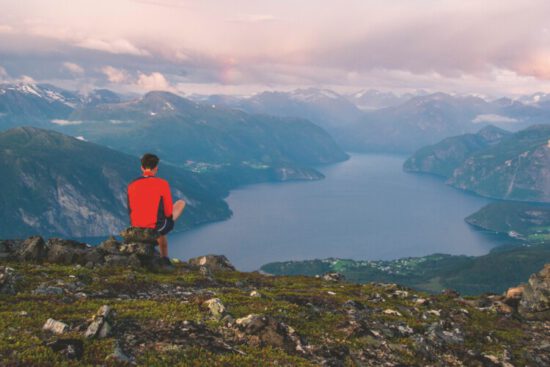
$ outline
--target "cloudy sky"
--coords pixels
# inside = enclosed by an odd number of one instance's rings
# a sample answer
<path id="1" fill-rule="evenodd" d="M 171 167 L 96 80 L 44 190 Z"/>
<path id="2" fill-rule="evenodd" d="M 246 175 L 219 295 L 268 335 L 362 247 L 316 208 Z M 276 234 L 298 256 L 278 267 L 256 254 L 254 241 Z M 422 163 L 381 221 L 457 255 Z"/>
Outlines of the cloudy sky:
<path id="1" fill-rule="evenodd" d="M 101 87 L 137 92 L 158 89 L 189 93 L 227 93 L 246 94 L 262 90 L 285 90 L 311 86 L 331 88 L 343 92 L 374 88 L 402 92 L 417 89 L 464 93 L 477 93 L 498 96 L 550 90 L 550 1 L 542 0 L 254 0 L 0 0 L 0 81 L 26 80 L 47 81 L 63 86 L 83 90 Z"/>

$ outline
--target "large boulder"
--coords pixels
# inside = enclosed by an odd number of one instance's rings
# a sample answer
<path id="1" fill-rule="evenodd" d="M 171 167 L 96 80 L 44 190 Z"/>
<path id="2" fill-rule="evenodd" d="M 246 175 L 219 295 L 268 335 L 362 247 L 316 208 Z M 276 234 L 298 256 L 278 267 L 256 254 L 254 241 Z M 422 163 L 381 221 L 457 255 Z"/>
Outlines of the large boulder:
<path id="1" fill-rule="evenodd" d="M 528 282 L 525 286 L 519 304 L 518 310 L 521 315 L 527 319 L 550 320 L 550 264 L 546 264 L 542 270 L 538 273 L 531 275 Z"/>
<path id="2" fill-rule="evenodd" d="M 207 255 L 189 259 L 188 262 L 190 265 L 198 267 L 204 267 L 212 271 L 235 271 L 235 268 L 224 255 Z"/>
<path id="3" fill-rule="evenodd" d="M 47 248 L 45 243 L 42 237 L 38 236 L 32 236 L 27 239 L 21 244 L 17 250 L 15 255 L 18 260 L 23 261 L 42 262 L 46 258 L 47 254 Z"/>
<path id="4" fill-rule="evenodd" d="M 154 229 L 149 228 L 129 227 L 120 233 L 121 237 L 124 239 L 124 243 L 128 244 L 131 243 L 146 243 L 154 245 L 157 244 L 157 239 L 159 236 L 158 232 Z"/>
<path id="5" fill-rule="evenodd" d="M 47 261 L 51 263 L 68 264 L 86 264 L 87 260 L 87 254 L 91 248 L 86 244 L 71 240 L 67 240 L 56 238 L 52 238 L 47 241 L 48 254 L 47 252 Z"/>

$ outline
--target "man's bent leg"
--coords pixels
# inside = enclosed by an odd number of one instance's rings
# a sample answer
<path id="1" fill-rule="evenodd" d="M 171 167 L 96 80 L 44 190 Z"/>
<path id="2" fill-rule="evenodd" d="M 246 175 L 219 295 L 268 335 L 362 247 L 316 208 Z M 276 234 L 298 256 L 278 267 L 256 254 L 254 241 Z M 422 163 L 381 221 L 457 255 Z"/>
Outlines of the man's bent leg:
<path id="1" fill-rule="evenodd" d="M 183 212 L 184 208 L 185 208 L 186 204 L 184 200 L 177 200 L 173 205 L 173 213 L 172 217 L 175 222 L 179 217 L 180 217 Z"/>
<path id="2" fill-rule="evenodd" d="M 157 240 L 159 247 L 160 256 L 163 257 L 168 257 L 168 242 L 166 236 L 162 235 L 157 238 Z"/>

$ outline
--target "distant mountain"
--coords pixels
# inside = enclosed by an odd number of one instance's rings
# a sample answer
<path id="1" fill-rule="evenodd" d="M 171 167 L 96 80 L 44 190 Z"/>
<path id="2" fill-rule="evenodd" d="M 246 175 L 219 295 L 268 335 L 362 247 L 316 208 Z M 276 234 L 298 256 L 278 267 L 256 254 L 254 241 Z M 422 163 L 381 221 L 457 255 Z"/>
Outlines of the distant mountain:
<path id="1" fill-rule="evenodd" d="M 105 89 L 95 90 L 86 95 L 66 90 L 50 84 L 16 83 L 18 84 L 0 84 L 0 130 L 18 126 L 29 125 L 42 127 L 46 127 L 53 122 L 63 124 L 75 109 L 88 105 L 95 105 L 103 103 L 111 103 L 120 101 L 120 96 L 113 92 Z"/>
<path id="2" fill-rule="evenodd" d="M 430 95 L 414 97 L 402 104 L 366 113 L 362 119 L 349 129 L 354 133 L 346 135 L 343 144 L 355 150 L 364 151 L 399 152 L 404 153 L 413 151 L 425 145 L 432 144 L 446 137 L 476 131 L 485 123 L 477 124 L 473 122 L 477 116 L 490 113 L 494 110 L 486 101 L 480 98 L 471 96 L 465 97 L 452 96 L 444 93 L 435 93 Z"/>
<path id="3" fill-rule="evenodd" d="M 462 165 L 455 170 L 447 182 L 456 187 L 489 197 L 512 200 L 543 202 L 550 202 L 550 125 L 536 125 L 516 133 L 501 142 L 474 154 L 465 160 Z"/>
<path id="4" fill-rule="evenodd" d="M 427 92 L 421 91 L 417 93 L 407 93 L 400 95 L 398 95 L 392 92 L 384 92 L 373 89 L 364 90 L 348 95 L 347 98 L 359 108 L 363 110 L 374 110 L 399 105 L 416 96 L 429 94 Z"/>
<path id="5" fill-rule="evenodd" d="M 50 120 L 67 118 L 73 110 L 74 104 L 73 96 L 69 96 L 59 92 L 58 88 L 50 88 L 46 86 L 41 87 L 33 84 L 17 84 L 15 85 L 0 85 L 0 128 L 6 128 L 20 124 L 28 124 L 44 122 Z"/>
<path id="6" fill-rule="evenodd" d="M 404 164 L 404 170 L 411 172 L 420 172 L 433 174 L 447 178 L 451 176 L 454 170 L 458 167 L 470 156 L 476 152 L 498 143 L 511 134 L 504 130 L 493 126 L 489 126 L 482 129 L 477 134 L 466 134 L 447 138 L 436 144 L 424 147 L 413 154 Z"/>
<path id="7" fill-rule="evenodd" d="M 88 237 L 115 234 L 128 225 L 128 217 L 126 205 L 126 185 L 140 174 L 138 159 L 98 145 L 82 141 L 56 132 L 30 127 L 19 127 L 0 133 L 0 165 L 4 174 L 0 187 L 0 237 L 23 237 L 35 234 L 59 235 L 77 237 Z M 189 204 L 179 229 L 192 227 L 199 224 L 227 218 L 230 212 L 221 195 L 198 179 L 196 175 L 163 164 L 158 175 L 170 180 L 174 197 L 184 197 Z"/>
<path id="8" fill-rule="evenodd" d="M 156 152 L 165 160 L 181 166 L 189 162 L 203 162 L 219 164 L 245 164 L 285 167 L 301 167 L 344 160 L 347 156 L 324 130 L 306 120 L 294 118 L 284 118 L 262 115 L 256 115 L 217 106 L 209 106 L 197 103 L 168 92 L 151 92 L 140 98 L 125 102 L 84 107 L 73 112 L 67 124 L 55 127 L 60 131 L 111 147 L 138 156 L 147 151 Z"/>
<path id="9" fill-rule="evenodd" d="M 483 196 L 500 199 L 539 202 L 550 202 L 550 125 L 536 125 L 512 134 L 508 134 L 495 128 L 482 129 L 477 135 L 468 134 L 447 139 L 435 145 L 423 148 L 416 152 L 404 165 L 405 170 L 424 172 L 448 177 L 447 183 L 458 188 L 470 191 Z"/>
<path id="10" fill-rule="evenodd" d="M 327 89 L 307 88 L 309 89 L 300 89 L 290 92 L 266 92 L 260 93 L 248 98 L 242 99 L 237 105 L 233 104 L 233 106 L 251 113 L 267 114 L 276 116 L 291 117 L 297 117 L 309 120 L 331 132 L 338 131 L 348 124 L 353 122 L 359 118 L 362 114 L 358 107 L 344 96 Z"/>

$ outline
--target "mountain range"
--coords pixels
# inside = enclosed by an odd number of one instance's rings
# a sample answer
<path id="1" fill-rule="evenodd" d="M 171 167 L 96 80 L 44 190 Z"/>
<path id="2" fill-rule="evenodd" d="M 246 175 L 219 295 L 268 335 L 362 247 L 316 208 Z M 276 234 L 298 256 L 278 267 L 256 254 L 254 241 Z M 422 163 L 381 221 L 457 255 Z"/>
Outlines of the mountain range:
<path id="1" fill-rule="evenodd" d="M 449 136 L 475 132 L 484 126 L 492 125 L 512 131 L 518 131 L 534 124 L 546 124 L 550 119 L 550 104 L 548 95 L 541 93 L 523 96 L 513 99 L 505 97 L 494 100 L 471 95 L 467 96 L 421 91 L 401 95 L 373 90 L 365 90 L 349 94 L 341 94 L 327 89 L 308 88 L 285 92 L 264 92 L 249 96 L 214 95 L 208 96 L 191 94 L 186 100 L 187 108 L 181 100 L 177 103 L 182 110 L 172 113 L 186 116 L 195 121 L 205 120 L 244 119 L 248 121 L 266 119 L 258 115 L 270 115 L 274 122 L 278 122 L 277 117 L 287 121 L 307 120 L 327 131 L 345 151 L 371 152 L 411 153 L 425 145 L 433 144 Z M 68 91 L 48 84 L 13 84 L 0 86 L 0 128 L 28 125 L 49 128 L 53 125 L 64 126 L 95 121 L 118 123 L 157 120 L 169 116 L 168 109 L 162 110 L 162 101 L 156 106 L 161 108 L 148 110 L 143 105 L 148 103 L 146 96 L 133 100 L 108 90 L 95 90 L 86 94 Z M 212 109 L 230 116 L 213 117 Z M 176 98 L 165 96 L 159 99 Z"/>

